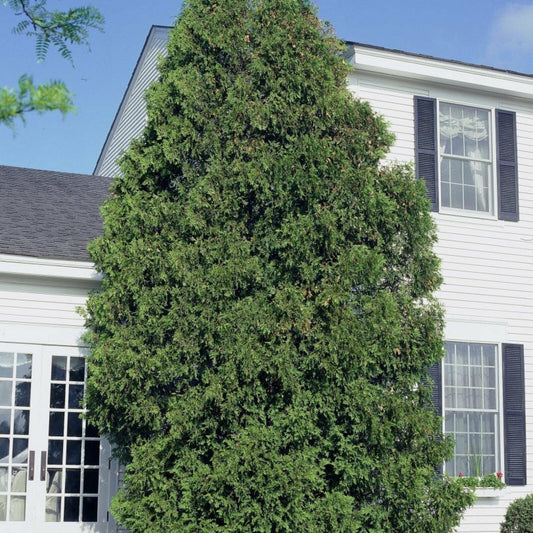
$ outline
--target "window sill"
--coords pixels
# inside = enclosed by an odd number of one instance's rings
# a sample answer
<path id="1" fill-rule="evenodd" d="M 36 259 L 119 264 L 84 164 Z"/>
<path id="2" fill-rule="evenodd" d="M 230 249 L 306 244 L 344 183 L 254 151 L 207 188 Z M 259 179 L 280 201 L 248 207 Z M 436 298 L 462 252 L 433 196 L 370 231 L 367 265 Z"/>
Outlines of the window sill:
<path id="1" fill-rule="evenodd" d="M 479 212 L 463 209 L 457 209 L 444 207 L 440 207 L 439 211 L 434 213 L 442 215 L 447 215 L 453 217 L 457 217 L 468 218 L 476 220 L 491 221 L 498 221 L 498 217 L 494 213 L 484 212 Z"/>

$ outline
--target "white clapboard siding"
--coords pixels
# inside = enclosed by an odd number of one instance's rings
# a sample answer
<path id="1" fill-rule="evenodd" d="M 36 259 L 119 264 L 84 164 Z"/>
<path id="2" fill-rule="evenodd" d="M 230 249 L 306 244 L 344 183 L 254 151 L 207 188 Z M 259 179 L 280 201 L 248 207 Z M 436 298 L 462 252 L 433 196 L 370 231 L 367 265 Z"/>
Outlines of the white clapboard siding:
<path id="1" fill-rule="evenodd" d="M 78 337 L 83 331 L 84 319 L 78 310 L 84 307 L 89 291 L 99 286 L 100 278 L 90 262 L 84 262 L 30 258 L 2 255 L 0 259 L 0 329 L 11 337 L 14 330 L 23 331 L 32 325 L 42 327 L 76 329 Z M 0 334 L 0 342 L 5 341 L 4 334 Z"/>
<path id="2" fill-rule="evenodd" d="M 495 330 L 507 332 L 497 342 L 514 342 L 525 344 L 526 412 L 529 486 L 523 487 L 510 487 L 498 497 L 478 500 L 475 506 L 467 511 L 458 531 L 462 533 L 497 533 L 508 504 L 516 498 L 533 492 L 533 195 L 533 116 L 531 104 L 533 100 L 533 79 L 530 83 L 530 102 L 507 95 L 488 91 L 480 86 L 478 92 L 471 87 L 466 91 L 456 83 L 451 83 L 444 79 L 439 83 L 434 72 L 427 76 L 427 82 L 420 75 L 416 80 L 395 71 L 394 75 L 382 75 L 389 67 L 383 63 L 378 70 L 369 58 L 370 69 L 366 67 L 367 59 L 362 58 L 358 68 L 357 61 L 363 50 L 355 54 L 355 69 L 348 79 L 348 86 L 355 96 L 369 102 L 375 110 L 385 118 L 396 139 L 388 158 L 392 161 L 414 161 L 414 115 L 413 96 L 418 95 L 514 111 L 517 115 L 517 140 L 520 192 L 519 198 L 520 219 L 518 223 L 440 213 L 434 215 L 438 230 L 438 242 L 435 248 L 442 262 L 441 271 L 445 282 L 437 294 L 446 312 L 447 321 L 472 325 L 473 330 L 483 324 L 488 332 L 495 323 Z M 379 55 L 379 51 L 370 51 L 370 55 Z"/>
<path id="3" fill-rule="evenodd" d="M 64 326 L 83 326 L 84 320 L 77 310 L 85 305 L 88 289 L 84 287 L 75 288 L 71 287 L 63 287 L 65 292 L 61 295 L 61 281 L 56 289 L 47 285 L 40 285 L 35 281 L 24 284 L 18 283 L 9 287 L 7 282 L 0 283 L 0 322 L 9 323 L 34 323 Z"/>
<path id="4" fill-rule="evenodd" d="M 145 91 L 153 81 L 157 79 L 157 59 L 166 52 L 166 46 L 169 28 L 165 27 L 153 26 L 147 39 L 136 67 L 103 148 L 94 171 L 95 175 L 113 177 L 119 174 L 119 168 L 116 161 L 128 147 L 132 139 L 139 137 L 144 127 L 146 120 L 146 108 L 144 96 Z"/>

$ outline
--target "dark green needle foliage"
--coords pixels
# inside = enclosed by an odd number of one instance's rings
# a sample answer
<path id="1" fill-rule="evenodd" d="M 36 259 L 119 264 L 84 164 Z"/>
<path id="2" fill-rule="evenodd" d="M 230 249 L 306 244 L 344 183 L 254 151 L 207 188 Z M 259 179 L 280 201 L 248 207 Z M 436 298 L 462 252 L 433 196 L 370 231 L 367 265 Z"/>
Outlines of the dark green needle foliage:
<path id="1" fill-rule="evenodd" d="M 456 522 L 471 497 L 458 485 L 434 474 L 451 449 L 429 404 L 424 368 L 442 358 L 442 314 L 431 293 L 439 286 L 438 261 L 432 250 L 435 233 L 423 187 L 406 167 L 382 167 L 379 163 L 393 141 L 383 120 L 345 89 L 347 67 L 341 57 L 342 46 L 318 19 L 309 0 L 189 0 L 171 33 L 167 59 L 160 64 L 161 79 L 148 94 L 148 126 L 122 160 L 122 172 L 105 207 L 105 234 L 90 246 L 93 258 L 104 279 L 101 292 L 92 295 L 87 308 L 92 346 L 88 400 L 96 424 L 110 437 L 126 467 L 125 486 L 113 503 L 113 512 L 131 532 L 315 533 L 338 532 L 445 532 Z"/>

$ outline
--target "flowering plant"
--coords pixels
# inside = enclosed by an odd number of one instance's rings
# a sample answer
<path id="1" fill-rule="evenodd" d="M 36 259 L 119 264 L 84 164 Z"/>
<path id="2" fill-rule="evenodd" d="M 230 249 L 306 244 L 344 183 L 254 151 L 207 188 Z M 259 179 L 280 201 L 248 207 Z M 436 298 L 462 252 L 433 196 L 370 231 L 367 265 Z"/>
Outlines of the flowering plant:
<path id="1" fill-rule="evenodd" d="M 458 476 L 464 486 L 468 488 L 473 489 L 481 487 L 486 488 L 496 488 L 501 489 L 507 486 L 502 480 L 503 476 L 503 472 L 499 472 L 478 477 L 476 476 L 465 476 L 460 472 Z"/>

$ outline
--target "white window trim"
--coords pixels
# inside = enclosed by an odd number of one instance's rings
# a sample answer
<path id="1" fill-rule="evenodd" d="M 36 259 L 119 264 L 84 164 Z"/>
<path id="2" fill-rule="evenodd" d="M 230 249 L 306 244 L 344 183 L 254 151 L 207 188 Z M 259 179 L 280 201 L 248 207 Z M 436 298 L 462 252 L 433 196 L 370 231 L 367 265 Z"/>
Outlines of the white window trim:
<path id="1" fill-rule="evenodd" d="M 475 339 L 481 331 L 485 331 L 487 327 L 490 327 L 489 323 L 478 323 L 472 324 L 474 327 L 472 338 L 467 338 L 463 335 L 455 338 L 449 336 L 445 336 L 445 342 L 474 343 L 496 345 L 497 351 L 497 367 L 496 371 L 497 375 L 497 389 L 498 436 L 496 444 L 497 469 L 502 472 L 505 464 L 504 449 L 504 425 L 503 402 L 503 369 L 502 354 L 503 352 L 502 345 L 505 341 L 500 336 L 500 340 L 488 340 L 493 337 L 494 333 L 487 335 L 487 339 Z M 445 435 L 445 415 L 446 411 L 445 392 L 444 357 L 441 362 L 442 374 L 441 400 L 442 408 L 442 431 Z M 505 327 L 498 323 L 499 329 Z M 463 324 L 465 325 L 468 330 L 468 324 Z"/>
<path id="2" fill-rule="evenodd" d="M 457 100 L 453 98 L 440 97 L 436 97 L 436 114 L 437 136 L 437 169 L 438 187 L 439 213 L 486 220 L 498 220 L 497 171 L 497 163 L 496 158 L 497 154 L 496 139 L 496 107 L 475 103 L 468 101 Z M 490 120 L 490 139 L 491 165 L 491 177 L 492 185 L 489 199 L 491 206 L 491 211 L 487 212 L 480 212 L 471 210 L 442 206 L 441 171 L 440 165 L 441 161 L 440 132 L 440 103 L 449 104 L 485 110 L 489 112 Z"/>

